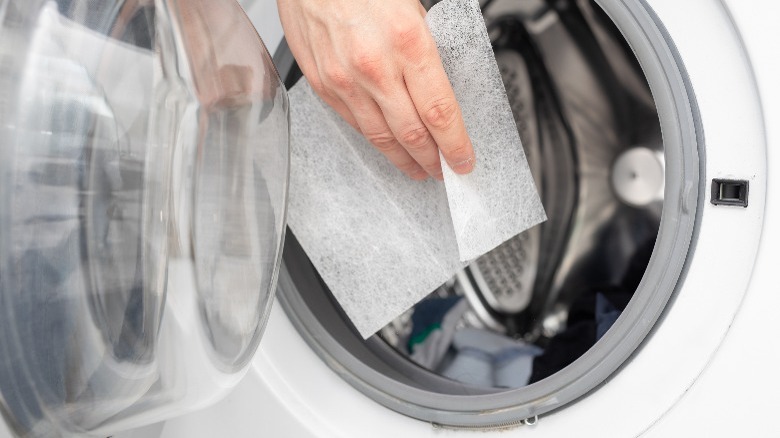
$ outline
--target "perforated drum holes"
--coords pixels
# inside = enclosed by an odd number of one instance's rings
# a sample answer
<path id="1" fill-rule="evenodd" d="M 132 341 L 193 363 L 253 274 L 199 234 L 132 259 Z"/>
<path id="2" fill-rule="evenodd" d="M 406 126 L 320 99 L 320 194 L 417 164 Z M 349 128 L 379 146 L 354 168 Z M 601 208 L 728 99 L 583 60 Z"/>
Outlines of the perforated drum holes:
<path id="1" fill-rule="evenodd" d="M 715 205 L 748 207 L 748 199 L 749 185 L 748 181 L 742 180 L 713 179 L 711 187 L 711 203 Z"/>

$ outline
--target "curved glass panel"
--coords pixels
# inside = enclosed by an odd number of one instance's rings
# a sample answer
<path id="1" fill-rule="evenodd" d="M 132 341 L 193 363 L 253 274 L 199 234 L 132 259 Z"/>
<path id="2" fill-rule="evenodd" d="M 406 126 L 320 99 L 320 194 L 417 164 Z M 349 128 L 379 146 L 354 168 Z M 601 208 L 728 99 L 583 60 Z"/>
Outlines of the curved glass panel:
<path id="1" fill-rule="evenodd" d="M 108 433 L 173 416 L 216 400 L 237 382 L 257 347 L 275 288 L 285 224 L 288 164 L 287 96 L 266 50 L 240 6 L 233 0 L 60 0 L 56 1 L 0 0 L 0 385 L 0 407 L 15 433 L 21 436 L 52 436 L 76 432 Z"/>

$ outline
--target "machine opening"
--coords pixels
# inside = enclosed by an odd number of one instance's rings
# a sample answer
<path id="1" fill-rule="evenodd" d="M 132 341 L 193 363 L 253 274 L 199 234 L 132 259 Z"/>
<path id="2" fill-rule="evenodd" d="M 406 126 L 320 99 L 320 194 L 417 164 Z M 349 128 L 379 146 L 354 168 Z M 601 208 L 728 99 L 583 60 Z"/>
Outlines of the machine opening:
<path id="1" fill-rule="evenodd" d="M 447 425 L 476 427 L 521 421 L 573 401 L 601 383 L 638 347 L 664 308 L 677 283 L 689 250 L 699 195 L 694 189 L 687 198 L 675 195 L 684 185 L 700 187 L 696 122 L 683 73 L 650 10 L 641 2 L 574 0 L 482 0 L 482 10 L 523 146 L 549 221 L 511 239 L 475 261 L 367 341 L 362 341 L 290 232 L 287 237 L 279 295 L 286 312 L 307 341 L 348 382 L 382 404 L 410 416 Z M 294 65 L 286 79 L 289 87 L 301 76 Z M 658 40 L 649 40 L 642 28 L 655 29 Z"/>
<path id="2" fill-rule="evenodd" d="M 547 378 L 573 362 L 605 334 L 629 302 L 644 273 L 658 232 L 663 200 L 663 150 L 660 127 L 651 93 L 639 66 L 617 29 L 598 7 L 587 1 L 562 2 L 491 0 L 483 5 L 483 12 L 527 158 L 550 220 L 512 239 L 477 260 L 404 315 L 380 331 L 379 336 L 409 360 L 444 377 L 480 387 L 517 388 Z"/>

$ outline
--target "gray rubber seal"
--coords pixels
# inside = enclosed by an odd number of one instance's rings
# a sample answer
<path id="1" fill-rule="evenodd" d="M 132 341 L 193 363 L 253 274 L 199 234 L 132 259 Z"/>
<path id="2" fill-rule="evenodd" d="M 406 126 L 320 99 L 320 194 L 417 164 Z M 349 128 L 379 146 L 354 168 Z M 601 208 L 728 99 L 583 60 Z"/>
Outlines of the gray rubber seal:
<path id="1" fill-rule="evenodd" d="M 520 389 L 508 390 L 477 388 L 451 381 L 414 365 L 381 341 L 373 338 L 364 342 L 323 289 L 323 284 L 294 238 L 288 236 L 283 268 L 279 280 L 278 297 L 289 318 L 315 352 L 337 373 L 358 390 L 387 407 L 403 414 L 433 423 L 455 427 L 485 428 L 518 423 L 562 407 L 578 399 L 600 385 L 634 354 L 648 336 L 684 277 L 687 261 L 690 257 L 704 193 L 703 173 L 704 141 L 700 128 L 697 106 L 686 73 L 672 41 L 655 14 L 643 0 L 596 0 L 627 40 L 642 67 L 656 103 L 663 135 L 666 170 L 665 200 L 657 241 L 645 274 L 633 298 L 613 327 L 598 343 L 572 364 L 549 378 Z M 292 64 L 288 47 L 283 40 L 275 58 L 284 78 Z"/>

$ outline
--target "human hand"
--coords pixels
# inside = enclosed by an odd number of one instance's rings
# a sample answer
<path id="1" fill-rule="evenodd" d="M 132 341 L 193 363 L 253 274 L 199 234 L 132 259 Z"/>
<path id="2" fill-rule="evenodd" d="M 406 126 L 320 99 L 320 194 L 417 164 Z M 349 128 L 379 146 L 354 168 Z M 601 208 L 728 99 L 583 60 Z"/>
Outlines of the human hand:
<path id="1" fill-rule="evenodd" d="M 463 121 L 460 109 L 444 70 L 433 39 L 424 20 L 425 10 L 418 0 L 277 0 L 282 23 L 288 43 L 302 71 L 317 94 L 365 137 L 397 167 L 413 179 L 442 178 L 439 150 L 455 172 L 461 174 L 470 173 L 475 163 L 474 151 Z"/>

